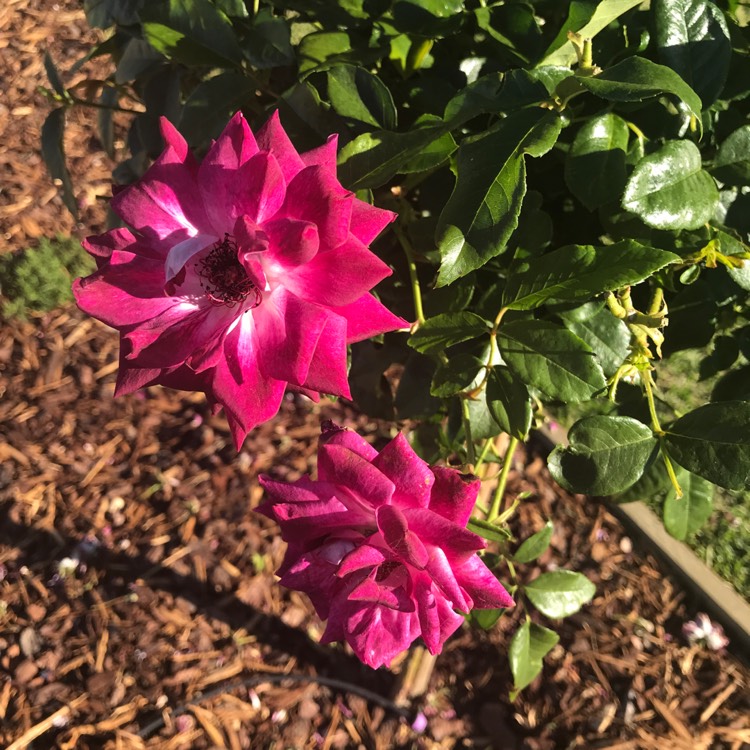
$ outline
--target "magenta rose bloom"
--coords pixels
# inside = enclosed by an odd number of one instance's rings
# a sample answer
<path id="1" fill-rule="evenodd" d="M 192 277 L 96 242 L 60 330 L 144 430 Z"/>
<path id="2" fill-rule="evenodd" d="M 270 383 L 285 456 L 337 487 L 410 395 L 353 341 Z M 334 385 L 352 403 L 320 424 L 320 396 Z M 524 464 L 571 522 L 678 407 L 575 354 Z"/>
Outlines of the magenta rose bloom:
<path id="1" fill-rule="evenodd" d="M 357 434 L 326 423 L 318 454 L 318 482 L 305 477 L 290 485 L 262 475 L 259 479 L 269 498 L 258 510 L 277 521 L 288 547 L 279 575 L 283 586 L 307 593 L 321 618 L 329 620 L 321 642 L 347 641 L 361 660 L 373 668 L 386 665 L 420 636 L 431 653 L 439 654 L 445 641 L 465 620 L 456 612 L 513 606 L 513 600 L 476 553 L 485 547 L 485 541 L 465 528 L 477 498 L 481 480 L 449 468 L 431 467 L 417 456 L 401 433 L 379 453 Z"/>
<path id="2" fill-rule="evenodd" d="M 396 215 L 365 203 L 343 188 L 336 178 L 336 135 L 317 149 L 298 155 L 275 113 L 255 137 L 241 113 L 236 114 L 198 165 L 182 137 L 167 120 L 161 120 L 166 149 L 138 182 L 115 193 L 111 207 L 131 227 L 88 238 L 84 245 L 99 263 L 97 272 L 73 284 L 78 304 L 86 312 L 121 331 L 121 352 L 116 394 L 128 393 L 155 382 L 180 389 L 204 391 L 215 408 L 224 408 L 238 448 L 249 430 L 276 414 L 287 385 L 317 400 L 319 392 L 350 398 L 346 362 L 347 344 L 409 325 L 391 313 L 368 292 L 391 271 L 367 246 Z"/>

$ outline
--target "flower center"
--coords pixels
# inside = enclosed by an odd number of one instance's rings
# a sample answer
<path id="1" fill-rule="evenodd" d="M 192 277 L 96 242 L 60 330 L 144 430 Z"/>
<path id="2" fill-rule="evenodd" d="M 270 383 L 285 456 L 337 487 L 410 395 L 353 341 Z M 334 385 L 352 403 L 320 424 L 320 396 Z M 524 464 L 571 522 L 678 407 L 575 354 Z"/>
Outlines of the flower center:
<path id="1" fill-rule="evenodd" d="M 238 258 L 238 247 L 233 237 L 227 233 L 222 240 L 217 241 L 207 255 L 197 263 L 197 271 L 201 286 L 213 304 L 233 307 L 238 304 L 242 304 L 250 294 L 254 292 L 254 301 L 250 309 L 257 307 L 262 302 L 262 292 L 250 278 Z"/>

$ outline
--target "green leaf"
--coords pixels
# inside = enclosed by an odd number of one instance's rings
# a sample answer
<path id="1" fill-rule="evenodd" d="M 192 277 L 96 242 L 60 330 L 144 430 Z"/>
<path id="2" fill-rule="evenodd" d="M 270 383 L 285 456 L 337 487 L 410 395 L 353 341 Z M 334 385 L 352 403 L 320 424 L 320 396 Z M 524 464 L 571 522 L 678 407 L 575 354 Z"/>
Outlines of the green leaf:
<path id="1" fill-rule="evenodd" d="M 701 99 L 705 108 L 711 105 L 721 93 L 729 71 L 732 50 L 727 23 L 720 8 L 709 0 L 655 0 L 653 7 L 656 29 L 656 39 L 661 60 L 680 75 L 693 89 Z"/>
<path id="2" fill-rule="evenodd" d="M 661 496 L 672 486 L 663 461 L 657 459 L 650 464 L 639 480 L 624 492 L 617 495 L 613 498 L 616 503 L 626 503 L 638 501 L 651 500 Z"/>
<path id="3" fill-rule="evenodd" d="M 115 156 L 114 149 L 113 107 L 117 105 L 119 97 L 119 92 L 116 88 L 105 87 L 102 92 L 99 98 L 99 103 L 103 105 L 97 112 L 97 122 L 99 137 L 105 151 L 113 160 Z"/>
<path id="4" fill-rule="evenodd" d="M 301 41 L 298 48 L 299 64 L 299 74 L 302 75 L 315 69 L 327 61 L 334 61 L 350 52 L 352 48 L 350 37 L 345 31 L 321 31 L 306 35 Z"/>
<path id="5" fill-rule="evenodd" d="M 211 65 L 220 67 L 239 66 L 242 59 L 242 53 L 229 19 L 208 0 L 170 0 L 166 3 L 148 3 L 141 12 L 143 33 L 147 41 L 159 52 L 171 59 L 193 66 Z"/>
<path id="6" fill-rule="evenodd" d="M 518 629 L 511 640 L 508 653 L 511 670 L 514 680 L 514 689 L 510 700 L 514 700 L 518 692 L 529 685 L 541 672 L 543 665 L 543 659 L 559 641 L 559 635 L 551 630 L 531 622 L 527 619 Z"/>
<path id="7" fill-rule="evenodd" d="M 558 115 L 537 108 L 512 113 L 492 130 L 477 138 L 464 141 L 458 151 L 456 183 L 452 194 L 442 212 L 438 223 L 437 236 L 441 262 L 437 286 L 447 285 L 483 265 L 502 251 L 516 226 L 526 188 L 524 155 L 541 156 L 553 147 L 563 124 Z"/>
<path id="8" fill-rule="evenodd" d="M 498 332 L 497 343 L 504 361 L 517 377 L 527 384 L 535 387 L 549 398 L 570 402 L 585 401 L 605 387 L 604 375 L 591 350 L 583 341 L 566 329 L 546 321 L 536 320 L 522 320 L 504 323 Z"/>
<path id="9" fill-rule="evenodd" d="M 576 23 L 577 18 L 589 16 L 586 14 L 574 15 L 571 9 L 571 15 L 558 36 L 548 50 L 548 54 L 539 65 L 564 65 L 568 66 L 575 62 L 577 58 L 572 42 L 566 40 L 568 31 L 578 32 L 583 38 L 592 38 L 627 11 L 640 4 L 640 0 L 604 0 L 597 5 L 595 10 L 583 25 Z M 589 3 L 571 3 L 571 6 L 591 5 Z"/>
<path id="10" fill-rule="evenodd" d="M 573 245 L 561 248 L 531 261 L 528 270 L 510 275 L 503 297 L 503 305 L 511 309 L 526 310 L 538 307 L 549 299 L 578 301 L 586 299 L 603 292 L 615 290 L 625 286 L 636 284 L 670 263 L 679 261 L 680 257 L 672 253 L 642 245 L 630 239 L 612 245 L 599 247 Z"/>
<path id="11" fill-rule="evenodd" d="M 66 90 L 56 66 L 51 57 L 48 51 L 45 50 L 43 61 L 47 77 L 55 93 L 60 97 L 67 101 L 71 100 L 70 96 Z"/>
<path id="12" fill-rule="evenodd" d="M 521 69 L 513 69 L 503 74 L 493 73 L 485 75 L 468 85 L 451 99 L 446 106 L 444 117 L 452 129 L 481 114 L 495 114 L 499 112 L 508 112 L 542 102 L 549 97 L 549 91 L 542 80 L 550 71 L 543 69 L 529 71 Z M 571 71 L 567 70 L 563 73 L 569 76 Z M 551 69 L 557 73 L 560 69 Z"/>
<path id="13" fill-rule="evenodd" d="M 246 58 L 254 67 L 262 70 L 291 65 L 295 62 L 295 53 L 291 43 L 291 30 L 288 22 L 284 18 L 275 17 L 269 12 L 260 12 L 254 21 L 253 26 L 249 29 L 243 42 L 243 51 Z"/>
<path id="14" fill-rule="evenodd" d="M 503 528 L 482 519 L 471 517 L 467 524 L 467 529 L 477 535 L 488 541 L 507 542 L 510 536 L 509 532 Z"/>
<path id="15" fill-rule="evenodd" d="M 733 132 L 722 143 L 715 158 L 713 172 L 717 179 L 726 184 L 741 187 L 750 184 L 750 125 L 744 125 Z"/>
<path id="16" fill-rule="evenodd" d="M 426 171 L 438 166 L 447 160 L 456 148 L 455 142 L 442 121 L 437 118 L 425 120 L 408 132 L 398 133 L 381 130 L 362 134 L 341 149 L 338 160 L 340 181 L 351 190 L 380 187 L 398 174 Z"/>
<path id="17" fill-rule="evenodd" d="M 488 405 L 486 399 L 486 389 L 484 389 L 478 394 L 472 394 L 473 397 L 465 400 L 467 401 L 472 438 L 475 442 L 497 436 L 503 431 L 488 409 Z M 455 405 L 456 410 L 455 415 L 457 419 L 462 420 L 462 416 L 460 413 L 461 403 Z"/>
<path id="18" fill-rule="evenodd" d="M 668 532 L 677 539 L 682 540 L 699 529 L 711 515 L 714 488 L 713 484 L 702 478 L 682 469 L 678 469 L 677 478 L 684 495 L 678 499 L 672 487 L 665 500 L 663 509 L 664 525 Z"/>
<path id="19" fill-rule="evenodd" d="M 616 102 L 640 102 L 664 94 L 672 94 L 681 99 L 696 118 L 700 118 L 701 108 L 701 100 L 685 81 L 669 67 L 659 65 L 641 57 L 630 57 L 597 75 L 590 77 L 576 77 L 577 81 L 592 93 L 606 100 Z"/>
<path id="20" fill-rule="evenodd" d="M 143 4 L 145 0 L 84 0 L 83 5 L 87 21 L 91 26 L 103 29 L 109 28 L 113 25 L 126 26 L 138 24 L 138 10 Z"/>
<path id="21" fill-rule="evenodd" d="M 648 225 L 658 229 L 698 229 L 712 218 L 719 201 L 719 194 L 714 179 L 702 169 L 701 154 L 697 146 L 689 140 L 667 141 L 660 149 L 641 160 L 636 166 L 627 184 L 622 203 L 623 208 L 637 215 Z"/>
<path id="22" fill-rule="evenodd" d="M 486 390 L 486 403 L 490 414 L 503 431 L 520 440 L 524 441 L 531 425 L 532 415 L 531 403 L 527 388 L 522 381 L 515 377 L 507 367 L 495 366 L 490 370 Z"/>
<path id="23" fill-rule="evenodd" d="M 557 446 L 549 456 L 548 465 L 553 478 L 562 486 L 570 491 L 594 495 L 609 495 L 622 492 L 635 483 L 643 474 L 657 448 L 657 440 L 648 426 L 630 417 L 612 416 L 593 416 L 583 418 L 574 424 L 568 435 L 569 447 Z"/>
<path id="24" fill-rule="evenodd" d="M 547 521 L 544 527 L 523 542 L 512 558 L 514 562 L 523 564 L 532 562 L 542 555 L 548 547 L 550 543 L 554 528 L 552 521 Z"/>
<path id="25" fill-rule="evenodd" d="M 501 609 L 473 609 L 470 614 L 471 622 L 484 630 L 490 630 L 498 621 L 505 610 Z"/>
<path id="26" fill-rule="evenodd" d="M 558 314 L 566 328 L 580 338 L 592 349 L 606 376 L 611 377 L 624 361 L 628 353 L 631 340 L 631 334 L 625 322 L 617 318 L 601 302 L 592 302 L 581 306 L 572 311 Z"/>
<path id="27" fill-rule="evenodd" d="M 390 91 L 380 79 L 363 68 L 351 65 L 340 64 L 329 69 L 327 76 L 329 98 L 334 108 L 339 115 L 357 120 L 387 130 L 394 130 L 397 123 L 395 106 Z"/>
<path id="28" fill-rule="evenodd" d="M 463 11 L 463 0 L 396 0 L 392 9 L 394 24 L 398 30 L 406 33 L 433 38 L 439 38 L 456 32 L 460 27 L 460 15 Z"/>
<path id="29" fill-rule="evenodd" d="M 462 354 L 451 358 L 449 362 L 439 365 L 433 378 L 430 393 L 437 398 L 447 398 L 462 392 L 471 390 L 479 386 L 482 378 L 482 374 L 485 364 L 474 355 Z"/>
<path id="30" fill-rule="evenodd" d="M 586 603 L 592 599 L 596 591 L 595 585 L 582 573 L 564 570 L 558 570 L 552 572 L 544 573 L 526 585 L 524 590 L 528 598 L 540 612 L 550 618 L 559 619 L 576 613 Z"/>
<path id="31" fill-rule="evenodd" d="M 254 95 L 255 87 L 249 79 L 239 73 L 227 72 L 199 83 L 184 104 L 180 121 L 180 130 L 191 145 L 196 145 L 206 143 L 219 134 L 226 123 L 229 116 L 241 108 L 244 103 Z"/>
<path id="32" fill-rule="evenodd" d="M 568 153 L 565 168 L 565 179 L 570 190 L 589 210 L 593 210 L 609 202 L 617 200 L 622 194 L 626 181 L 626 157 L 629 135 L 627 123 L 612 112 L 587 120 L 580 129 Z"/>
<path id="33" fill-rule="evenodd" d="M 60 180 L 60 185 L 63 201 L 70 212 L 77 221 L 78 217 L 78 209 L 69 172 L 65 160 L 63 136 L 65 127 L 65 108 L 59 108 L 52 111 L 47 117 L 41 129 L 41 137 L 42 155 L 53 180 Z"/>
<path id="34" fill-rule="evenodd" d="M 687 470 L 722 487 L 729 489 L 741 490 L 750 487 L 750 401 L 724 401 L 704 405 L 678 419 L 666 429 L 665 440 L 669 456 Z"/>
<path id="35" fill-rule="evenodd" d="M 428 319 L 411 336 L 408 341 L 409 346 L 422 353 L 441 351 L 452 345 L 478 337 L 489 332 L 489 327 L 486 321 L 474 313 L 468 312 L 456 312 L 454 313 L 444 313 Z"/>

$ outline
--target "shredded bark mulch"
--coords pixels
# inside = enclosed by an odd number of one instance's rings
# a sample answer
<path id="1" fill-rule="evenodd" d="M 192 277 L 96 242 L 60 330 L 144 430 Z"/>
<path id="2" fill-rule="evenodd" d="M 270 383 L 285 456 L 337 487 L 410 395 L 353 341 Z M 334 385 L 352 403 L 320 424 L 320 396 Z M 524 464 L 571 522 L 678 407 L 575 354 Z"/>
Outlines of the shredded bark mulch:
<path id="1" fill-rule="evenodd" d="M 556 527 L 550 548 L 538 562 L 519 571 L 525 579 L 562 566 L 583 571 L 597 584 L 597 596 L 581 613 L 555 625 L 562 639 L 547 659 L 543 675 L 512 704 L 506 646 L 522 614 L 509 613 L 492 632 L 464 628 L 439 656 L 426 696 L 403 709 L 393 701 L 405 663 L 377 672 L 365 668 L 343 647 L 321 647 L 316 641 L 323 629 L 305 598 L 277 586 L 273 573 L 283 557 L 283 545 L 270 521 L 252 512 L 262 496 L 255 477 L 263 470 L 290 480 L 313 470 L 321 420 L 331 419 L 359 430 L 380 446 L 390 437 L 389 428 L 334 403 L 312 404 L 302 397 L 288 396 L 278 417 L 253 432 L 237 456 L 223 418 L 211 416 L 202 396 L 154 388 L 115 401 L 112 397 L 117 359 L 117 335 L 71 308 L 24 322 L 6 320 L 0 334 L 0 710 L 0 746 L 47 748 L 374 748 L 670 748 L 742 748 L 750 743 L 748 668 L 731 655 L 686 644 L 679 630 L 696 611 L 652 557 L 635 550 L 615 519 L 594 501 L 566 494 L 552 484 L 541 456 L 518 454 L 508 491 L 533 493 L 520 507 L 514 530 L 523 539 L 552 518 Z M 410 726 L 418 709 L 427 717 L 426 731 L 420 736 Z"/>
<path id="2" fill-rule="evenodd" d="M 379 446 L 391 436 L 391 426 L 373 422 L 346 407 L 288 396 L 278 417 L 255 431 L 237 456 L 224 419 L 209 415 L 203 397 L 156 388 L 115 401 L 112 397 L 117 359 L 116 334 L 70 308 L 26 321 L 2 321 L 0 328 L 0 747 L 72 750 L 151 748 L 444 748 L 678 750 L 750 747 L 750 672 L 728 649 L 720 654 L 686 643 L 679 632 L 697 610 L 652 558 L 635 548 L 616 521 L 595 501 L 565 494 L 550 481 L 541 456 L 519 452 L 508 491 L 533 493 L 521 506 L 513 529 L 522 540 L 552 518 L 556 528 L 549 551 L 536 563 L 518 571 L 524 579 L 559 566 L 584 571 L 597 584 L 596 598 L 579 614 L 555 625 L 562 639 L 546 660 L 543 674 L 511 704 L 507 645 L 522 613 L 509 613 L 490 633 L 467 627 L 453 638 L 437 661 L 425 694 L 408 705 L 397 699 L 406 663 L 375 672 L 362 666 L 344 647 L 318 646 L 322 627 L 305 598 L 279 588 L 272 575 L 284 553 L 274 525 L 251 510 L 260 500 L 259 471 L 290 480 L 313 470 L 320 421 L 329 418 L 359 430 Z M 76 226 L 50 182 L 39 153 L 39 132 L 50 105 L 36 90 L 47 85 L 40 52 L 46 47 L 64 72 L 88 50 L 98 33 L 87 28 L 77 0 L 6 0 L 0 9 L 0 72 L 8 94 L 0 103 L 0 229 L 6 250 L 33 246 L 41 235 L 95 233 L 104 227 L 112 166 L 95 136 L 96 112 L 76 107 L 69 118 L 66 145 L 82 222 Z M 95 59 L 67 84 L 101 74 Z M 421 712 L 427 723 L 421 735 L 411 725 Z"/>

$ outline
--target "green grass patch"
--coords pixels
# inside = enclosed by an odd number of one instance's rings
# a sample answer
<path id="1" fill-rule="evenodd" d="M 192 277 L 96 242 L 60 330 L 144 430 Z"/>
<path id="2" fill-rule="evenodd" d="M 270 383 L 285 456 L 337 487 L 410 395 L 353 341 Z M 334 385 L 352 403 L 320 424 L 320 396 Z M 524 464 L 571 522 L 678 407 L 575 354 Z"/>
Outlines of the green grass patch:
<path id="1" fill-rule="evenodd" d="M 71 285 L 75 277 L 89 275 L 95 268 L 95 263 L 74 238 L 59 236 L 54 239 L 43 239 L 37 247 L 0 257 L 0 293 L 2 302 L 0 310 L 4 318 L 24 317 L 30 312 L 47 312 L 73 300 Z"/>

